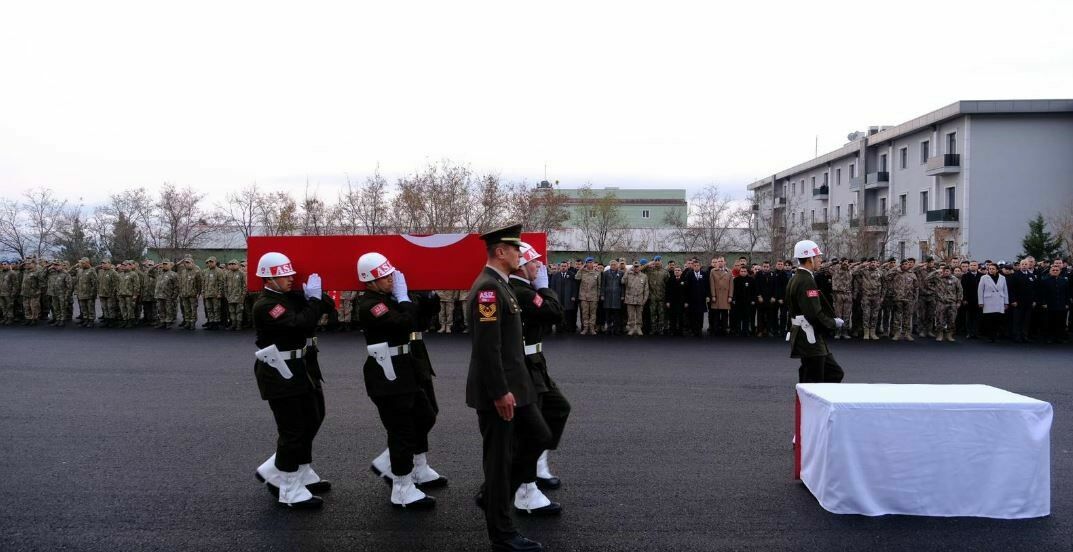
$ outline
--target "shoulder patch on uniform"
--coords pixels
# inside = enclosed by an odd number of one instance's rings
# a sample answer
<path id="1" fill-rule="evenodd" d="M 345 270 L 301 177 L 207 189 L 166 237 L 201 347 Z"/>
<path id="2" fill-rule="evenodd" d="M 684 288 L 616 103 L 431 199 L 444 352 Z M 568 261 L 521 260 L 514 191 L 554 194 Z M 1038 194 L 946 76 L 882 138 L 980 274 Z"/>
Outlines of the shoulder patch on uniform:
<path id="1" fill-rule="evenodd" d="M 271 309 L 268 313 L 273 319 L 277 319 L 281 316 L 286 312 L 286 308 L 281 304 L 277 304 L 276 306 Z"/>
<path id="2" fill-rule="evenodd" d="M 496 314 L 497 310 L 497 304 L 494 303 L 490 304 L 482 304 L 478 304 L 478 310 L 480 315 L 479 322 L 493 322 L 497 320 Z"/>
<path id="3" fill-rule="evenodd" d="M 813 289 L 807 291 L 807 297 L 812 298 L 817 298 L 821 295 L 820 294 L 819 290 L 815 289 Z"/>
<path id="4" fill-rule="evenodd" d="M 543 297 L 541 295 L 537 294 L 533 297 L 532 303 L 537 307 L 541 307 L 544 301 Z"/>
<path id="5" fill-rule="evenodd" d="M 495 290 L 485 290 L 479 292 L 478 297 L 478 302 L 484 304 L 493 303 L 497 303 L 497 296 Z"/>
<path id="6" fill-rule="evenodd" d="M 384 302 L 382 302 L 372 307 L 371 312 L 374 317 L 379 317 L 387 313 L 389 309 Z"/>

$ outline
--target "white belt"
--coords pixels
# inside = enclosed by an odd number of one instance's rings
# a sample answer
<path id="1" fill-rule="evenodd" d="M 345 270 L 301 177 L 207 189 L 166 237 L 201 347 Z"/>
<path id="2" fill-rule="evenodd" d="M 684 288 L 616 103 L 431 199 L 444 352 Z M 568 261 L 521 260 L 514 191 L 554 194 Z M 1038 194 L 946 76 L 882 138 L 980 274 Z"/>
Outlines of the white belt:
<path id="1" fill-rule="evenodd" d="M 524 345 L 524 354 L 528 356 L 529 355 L 533 355 L 542 352 L 542 342 L 537 343 L 532 345 Z"/>
<path id="2" fill-rule="evenodd" d="M 410 345 L 408 344 L 395 347 L 390 347 L 389 349 L 391 356 L 397 356 L 410 353 Z"/>
<path id="3" fill-rule="evenodd" d="M 280 354 L 290 358 L 291 359 L 299 359 L 303 357 L 305 353 L 305 348 L 288 351 L 280 351 Z"/>
<path id="4" fill-rule="evenodd" d="M 306 343 L 306 348 L 311 347 L 316 347 L 318 343 L 318 338 L 316 337 L 310 337 L 312 338 L 307 338 Z"/>
<path id="5" fill-rule="evenodd" d="M 791 325 L 800 327 L 805 333 L 807 342 L 810 344 L 815 344 L 816 342 L 814 327 L 809 323 L 803 315 L 796 315 L 791 321 Z M 786 339 L 789 342 L 790 334 L 788 331 Z"/>
<path id="6" fill-rule="evenodd" d="M 420 332 L 412 332 L 409 337 L 411 341 L 423 340 L 423 334 Z"/>

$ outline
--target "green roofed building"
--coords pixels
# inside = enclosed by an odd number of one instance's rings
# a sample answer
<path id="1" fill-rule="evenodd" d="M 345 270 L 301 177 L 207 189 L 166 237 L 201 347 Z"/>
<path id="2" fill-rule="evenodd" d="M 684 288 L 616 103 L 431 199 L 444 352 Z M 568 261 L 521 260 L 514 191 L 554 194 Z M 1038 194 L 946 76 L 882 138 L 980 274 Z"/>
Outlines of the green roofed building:
<path id="1" fill-rule="evenodd" d="M 613 197 L 623 218 L 625 228 L 663 228 L 674 226 L 667 223 L 668 214 L 677 213 L 683 221 L 687 213 L 686 189 L 624 189 L 613 187 L 599 189 L 561 189 L 557 191 L 568 198 L 565 205 L 571 216 L 566 222 L 566 228 L 576 227 L 580 216 L 592 203 Z"/>

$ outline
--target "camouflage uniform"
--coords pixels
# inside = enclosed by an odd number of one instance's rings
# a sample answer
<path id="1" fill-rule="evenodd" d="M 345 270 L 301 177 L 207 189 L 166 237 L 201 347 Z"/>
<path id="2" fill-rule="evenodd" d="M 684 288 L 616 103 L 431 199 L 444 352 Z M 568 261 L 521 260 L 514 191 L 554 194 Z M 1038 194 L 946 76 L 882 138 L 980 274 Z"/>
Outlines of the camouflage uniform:
<path id="1" fill-rule="evenodd" d="M 891 323 L 892 340 L 897 340 L 903 338 L 912 341 L 912 325 L 913 315 L 916 309 L 919 288 L 915 272 L 899 269 L 892 278 L 892 288 L 894 304 Z"/>
<path id="2" fill-rule="evenodd" d="M 462 310 L 463 314 L 464 328 L 464 333 L 469 333 L 470 325 L 470 320 L 471 316 L 469 308 L 465 308 L 464 304 Z M 461 290 L 459 294 L 459 301 L 465 304 L 468 303 L 469 290 Z"/>
<path id="3" fill-rule="evenodd" d="M 14 322 L 15 316 L 15 303 L 18 290 L 19 280 L 18 272 L 16 272 L 12 266 L 6 265 L 0 273 L 0 313 L 3 317 L 2 321 L 4 325 L 10 325 Z"/>
<path id="4" fill-rule="evenodd" d="M 21 283 L 21 294 L 23 302 L 23 311 L 26 321 L 23 325 L 33 325 L 37 323 L 40 316 L 40 299 L 41 295 L 40 274 L 35 268 L 32 263 L 27 263 L 23 271 Z"/>
<path id="5" fill-rule="evenodd" d="M 357 292 L 352 290 L 342 291 L 340 298 L 339 322 L 342 324 L 343 331 L 350 331 L 353 321 L 353 311 L 354 303 L 357 297 Z"/>
<path id="6" fill-rule="evenodd" d="M 83 326 L 93 326 L 96 316 L 96 304 L 98 285 L 98 277 L 96 269 L 91 266 L 79 266 L 76 273 L 75 282 L 75 290 L 78 301 Z M 88 259 L 84 261 L 88 263 Z"/>
<path id="7" fill-rule="evenodd" d="M 136 297 L 141 287 L 141 281 L 137 271 L 132 268 L 130 262 L 124 262 L 122 271 L 118 273 L 118 277 L 116 293 L 119 306 L 121 325 L 123 327 L 131 327 L 135 319 L 135 309 Z"/>
<path id="8" fill-rule="evenodd" d="M 879 339 L 876 335 L 876 329 L 882 298 L 882 282 L 883 272 L 878 268 L 870 268 L 868 263 L 863 263 L 855 269 L 855 275 L 860 287 L 861 320 L 864 332 L 863 339 Z"/>
<path id="9" fill-rule="evenodd" d="M 180 306 L 183 322 L 179 325 L 193 331 L 197 319 L 198 311 L 197 299 L 201 289 L 201 270 L 191 262 L 188 267 L 185 262 L 193 260 L 189 256 L 184 259 L 184 266 L 177 271 Z"/>
<path id="10" fill-rule="evenodd" d="M 157 322 L 154 311 L 155 303 L 155 288 L 158 271 L 156 267 L 152 265 L 145 265 L 145 269 L 142 273 L 141 286 L 139 297 L 142 324 L 156 324 Z"/>
<path id="11" fill-rule="evenodd" d="M 660 335 L 666 333 L 667 329 L 666 284 L 669 277 L 668 271 L 662 267 L 658 268 L 650 264 L 645 266 L 642 270 L 648 277 L 650 327 L 653 334 Z"/>
<path id="12" fill-rule="evenodd" d="M 841 330 L 835 332 L 834 338 L 846 337 L 852 323 L 852 309 L 853 305 L 852 286 L 852 273 L 847 264 L 841 263 L 830 268 L 831 283 L 834 300 L 833 305 L 836 317 L 842 319 L 845 323 Z"/>
<path id="13" fill-rule="evenodd" d="M 919 293 L 916 308 L 916 325 L 917 333 L 922 337 L 932 337 L 933 320 L 935 300 L 934 292 L 931 288 L 928 278 L 931 274 L 932 270 L 928 269 L 925 263 L 914 267 L 913 271 L 916 276 Z"/>
<path id="14" fill-rule="evenodd" d="M 622 281 L 628 318 L 627 327 L 627 335 L 643 335 L 642 328 L 643 311 L 645 303 L 649 298 L 648 276 L 642 272 L 631 270 L 622 277 Z"/>
<path id="15" fill-rule="evenodd" d="M 963 289 L 959 278 L 951 274 L 944 278 L 939 271 L 929 276 L 931 288 L 934 294 L 934 331 L 937 341 L 942 341 L 945 337 L 947 341 L 954 341 L 954 336 L 957 313 L 963 299 Z"/>
<path id="16" fill-rule="evenodd" d="M 67 294 L 68 290 L 71 286 L 71 276 L 59 265 L 55 265 L 49 269 L 47 284 L 49 296 L 51 297 L 51 303 L 54 325 L 64 325 L 70 318 L 70 313 L 68 310 Z"/>
<path id="17" fill-rule="evenodd" d="M 178 274 L 170 269 L 170 263 L 161 263 L 157 277 L 154 293 L 156 301 L 156 312 L 158 319 L 157 328 L 167 328 L 175 322 L 176 316 L 177 299 L 179 291 L 178 286 Z"/>
<path id="18" fill-rule="evenodd" d="M 877 326 L 878 333 L 882 335 L 893 336 L 893 318 L 894 302 L 893 281 L 895 276 L 900 272 L 900 268 L 896 265 L 887 265 L 881 268 L 881 279 L 882 297 L 879 320 Z"/>
<path id="19" fill-rule="evenodd" d="M 454 305 L 459 299 L 459 290 L 441 290 L 436 292 L 440 302 L 439 323 L 438 333 L 450 333 L 454 318 Z"/>
<path id="20" fill-rule="evenodd" d="M 601 275 L 596 268 L 579 270 L 575 275 L 575 279 L 580 281 L 578 298 L 581 303 L 581 311 L 582 329 L 580 334 L 596 335 L 596 320 L 597 310 L 600 294 L 600 285 Z"/>
<path id="21" fill-rule="evenodd" d="M 237 261 L 230 261 L 228 264 L 228 269 L 225 273 L 223 279 L 223 292 L 228 304 L 230 327 L 231 330 L 238 330 L 242 328 L 243 312 L 242 304 L 246 293 L 247 288 L 245 274 L 239 270 Z"/>
<path id="22" fill-rule="evenodd" d="M 201 288 L 204 308 L 206 315 L 206 325 L 213 328 L 219 325 L 221 321 L 221 315 L 220 311 L 223 295 L 224 271 L 216 265 L 201 271 Z M 216 257 L 210 257 L 206 261 L 216 261 Z"/>
<path id="23" fill-rule="evenodd" d="M 112 321 L 118 318 L 117 298 L 118 274 L 113 267 L 99 269 L 97 281 L 98 285 L 97 294 L 100 300 L 102 317 L 106 326 L 110 325 Z"/>

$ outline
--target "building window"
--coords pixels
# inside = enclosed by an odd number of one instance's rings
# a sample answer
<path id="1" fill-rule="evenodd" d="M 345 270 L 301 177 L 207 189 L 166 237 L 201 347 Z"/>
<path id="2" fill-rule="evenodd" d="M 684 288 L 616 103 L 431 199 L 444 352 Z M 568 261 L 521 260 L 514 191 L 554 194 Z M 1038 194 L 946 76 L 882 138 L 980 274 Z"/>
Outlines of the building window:
<path id="1" fill-rule="evenodd" d="M 824 171 L 823 176 L 823 186 L 828 186 L 829 182 L 829 173 Z"/>
<path id="2" fill-rule="evenodd" d="M 851 163 L 849 166 L 849 171 L 851 179 L 856 177 L 856 165 Z"/>
<path id="3" fill-rule="evenodd" d="M 946 135 L 946 145 L 947 149 L 946 153 L 951 154 L 957 154 L 957 145 L 956 132 L 951 132 Z"/>
<path id="4" fill-rule="evenodd" d="M 956 200 L 955 192 L 955 188 L 951 186 L 946 188 L 946 209 L 955 209 L 955 198 Z"/>
<path id="5" fill-rule="evenodd" d="M 921 191 L 920 194 L 920 213 L 925 214 L 928 210 L 929 206 L 928 195 L 928 191 Z"/>
<path id="6" fill-rule="evenodd" d="M 900 168 L 903 169 L 907 168 L 908 151 L 908 147 L 902 147 L 899 152 L 900 158 Z"/>
<path id="7" fill-rule="evenodd" d="M 854 205 L 853 203 L 849 203 L 848 206 L 848 211 L 847 211 L 849 219 L 853 221 L 855 213 Z"/>
<path id="8" fill-rule="evenodd" d="M 811 179 L 810 183 L 811 185 L 811 189 L 814 190 L 816 189 L 816 180 L 815 176 L 812 176 Z"/>
<path id="9" fill-rule="evenodd" d="M 816 220 L 815 219 L 815 210 L 811 210 L 810 213 L 810 223 L 815 224 Z"/>
<path id="10" fill-rule="evenodd" d="M 887 198 L 883 196 L 880 200 L 880 206 L 879 210 L 878 215 L 882 216 L 887 214 Z"/>
<path id="11" fill-rule="evenodd" d="M 641 214 L 642 218 L 646 219 L 650 218 L 650 210 L 646 209 L 644 209 Z"/>
<path id="12" fill-rule="evenodd" d="M 898 213 L 904 216 L 907 212 L 907 194 L 901 194 L 899 197 L 899 206 Z"/>
<path id="13" fill-rule="evenodd" d="M 926 163 L 930 155 L 930 141 L 926 140 L 921 142 L 920 147 L 920 163 L 922 164 Z"/>
<path id="14" fill-rule="evenodd" d="M 836 186 L 840 186 L 841 182 L 841 170 L 840 168 L 836 168 L 835 172 L 835 176 Z"/>
<path id="15" fill-rule="evenodd" d="M 905 259 L 906 255 L 906 244 L 903 240 L 898 242 L 899 256 L 899 261 Z"/>
<path id="16" fill-rule="evenodd" d="M 800 182 L 800 193 L 802 193 L 803 195 L 805 188 L 805 181 L 803 178 Z"/>
<path id="17" fill-rule="evenodd" d="M 881 154 L 879 160 L 879 172 L 887 172 L 887 154 Z"/>
<path id="18" fill-rule="evenodd" d="M 822 211 L 823 221 L 824 223 L 828 222 L 828 208 L 824 207 Z"/>
<path id="19" fill-rule="evenodd" d="M 841 220 L 840 219 L 840 206 L 836 204 L 835 209 L 835 221 Z"/>
<path id="20" fill-rule="evenodd" d="M 918 255 L 919 259 L 918 260 L 922 261 L 929 255 L 928 250 L 929 252 L 928 241 L 920 241 L 918 244 L 919 253 Z"/>

